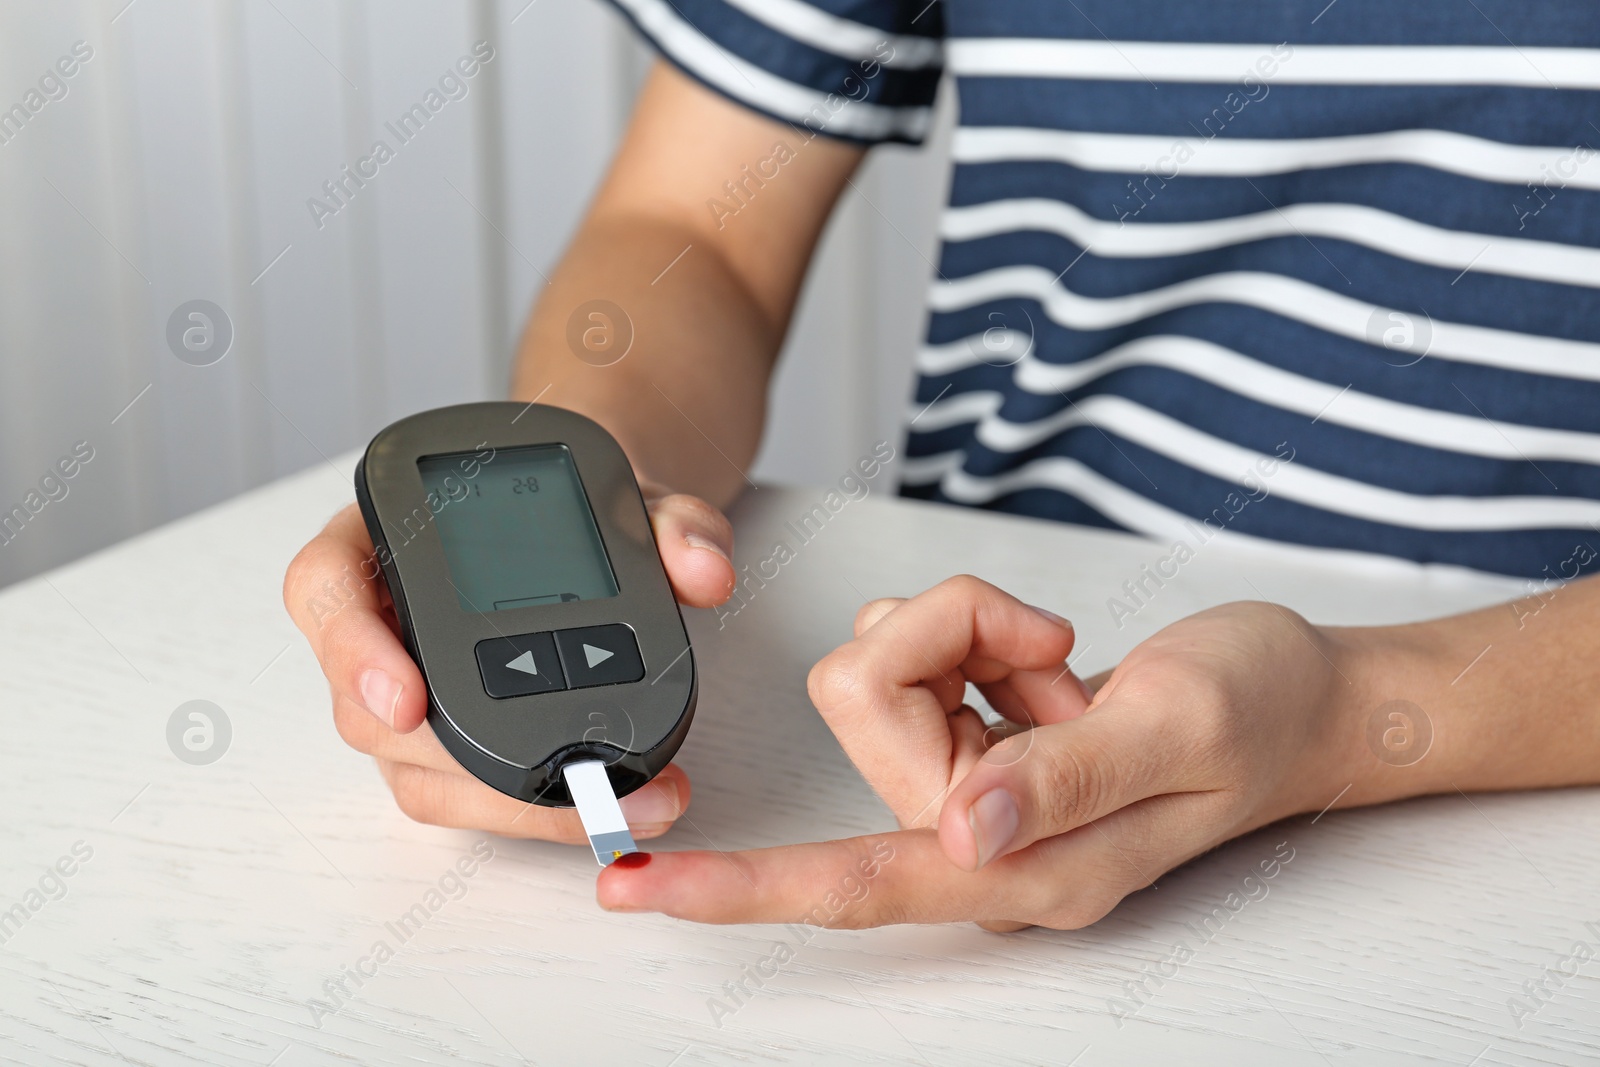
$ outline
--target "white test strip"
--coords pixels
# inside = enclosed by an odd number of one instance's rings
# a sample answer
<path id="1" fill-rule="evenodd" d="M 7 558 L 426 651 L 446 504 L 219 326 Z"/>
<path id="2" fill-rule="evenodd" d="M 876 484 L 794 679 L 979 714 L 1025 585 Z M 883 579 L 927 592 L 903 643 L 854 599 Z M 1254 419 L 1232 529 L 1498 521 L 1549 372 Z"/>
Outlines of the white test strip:
<path id="1" fill-rule="evenodd" d="M 600 867 L 607 866 L 622 855 L 638 851 L 609 780 L 604 763 L 596 759 L 564 765 L 563 775 Z"/>

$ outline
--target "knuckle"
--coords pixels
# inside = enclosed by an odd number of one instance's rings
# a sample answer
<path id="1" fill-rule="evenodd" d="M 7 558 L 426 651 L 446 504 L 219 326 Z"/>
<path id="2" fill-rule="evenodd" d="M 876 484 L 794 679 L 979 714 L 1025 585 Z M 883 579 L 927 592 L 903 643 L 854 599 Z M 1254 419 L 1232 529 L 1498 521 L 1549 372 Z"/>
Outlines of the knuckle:
<path id="1" fill-rule="evenodd" d="M 589 840 L 582 826 L 574 819 L 560 822 L 547 831 L 542 831 L 539 836 L 546 837 L 558 843 L 570 845 L 587 845 Z"/>
<path id="2" fill-rule="evenodd" d="M 426 824 L 436 824 L 440 822 L 442 803 L 441 791 L 436 781 L 426 768 L 409 764 L 394 764 L 391 769 L 388 777 L 391 790 L 398 808 L 413 821 Z"/>
<path id="3" fill-rule="evenodd" d="M 1185 716 L 1188 738 L 1188 758 L 1191 766 L 1208 767 L 1232 777 L 1233 771 L 1242 769 L 1241 761 L 1252 748 L 1249 736 L 1250 727 L 1239 714 L 1233 694 L 1215 677 L 1199 676 L 1186 681 L 1185 688 L 1189 695 L 1189 707 Z"/>
<path id="4" fill-rule="evenodd" d="M 825 715 L 831 710 L 853 702 L 860 696 L 864 688 L 864 664 L 860 651 L 852 646 L 844 646 L 825 656 L 808 672 L 807 691 L 814 705 Z"/>
<path id="5" fill-rule="evenodd" d="M 995 588 L 989 583 L 969 573 L 963 573 L 949 578 L 940 583 L 940 588 L 954 594 L 962 599 L 974 599 L 985 594 Z"/>
<path id="6" fill-rule="evenodd" d="M 1126 894 L 1143 883 L 1134 884 L 1125 860 L 1119 860 L 1121 867 L 1109 867 L 1102 863 L 1094 863 L 1092 876 L 1077 880 L 1070 885 L 1058 885 L 1048 892 L 1046 899 L 1037 901 L 1036 917 L 1039 924 L 1053 929 L 1074 930 L 1090 926 L 1107 916 L 1120 902 Z"/>
<path id="7" fill-rule="evenodd" d="M 293 615 L 297 615 L 297 608 L 310 598 L 309 594 L 314 584 L 318 561 L 322 553 L 319 536 L 302 547 L 291 560 L 285 572 L 282 588 L 282 596 L 285 607 Z"/>
<path id="8" fill-rule="evenodd" d="M 589 839 L 574 811 L 544 808 L 529 804 L 519 807 L 506 818 L 492 819 L 495 831 L 515 837 L 549 841 L 569 845 L 589 844 Z M 635 828 L 634 835 L 641 839 L 659 834 L 645 835 Z"/>
<path id="9" fill-rule="evenodd" d="M 1060 830 L 1086 822 L 1098 814 L 1105 794 L 1099 759 L 1092 748 L 1082 744 L 1036 746 L 1043 763 L 1042 788 L 1036 802 L 1040 803 L 1040 814 L 1047 826 Z"/>
<path id="10" fill-rule="evenodd" d="M 862 900 L 850 902 L 836 912 L 828 912 L 823 909 L 816 909 L 805 917 L 803 921 L 829 929 L 846 930 L 856 930 L 873 928 L 881 926 L 905 924 L 912 921 L 910 910 L 903 902 L 884 898 L 870 901 L 863 896 Z"/>
<path id="11" fill-rule="evenodd" d="M 370 713 L 346 699 L 335 697 L 333 707 L 333 716 L 335 728 L 341 739 L 350 747 L 363 754 L 372 755 L 377 751 L 378 743 L 377 729 L 379 725 Z"/>
<path id="12" fill-rule="evenodd" d="M 1080 878 L 1064 879 L 1053 877 L 1024 877 L 1014 878 L 1005 888 L 1002 908 L 988 908 L 989 913 L 1003 912 L 1007 920 L 1024 922 L 1056 929 L 1077 928 L 1067 923 L 1080 917 L 1078 913 L 1082 906 L 1080 899 L 1085 890 Z"/>
<path id="13" fill-rule="evenodd" d="M 1104 894 L 1098 893 L 1059 901 L 1041 914 L 1039 925 L 1059 930 L 1076 930 L 1090 926 L 1110 913 L 1120 899 L 1120 895 L 1107 901 Z"/>
<path id="14" fill-rule="evenodd" d="M 1183 679 L 1184 688 L 1193 711 L 1203 718 L 1214 718 L 1229 706 L 1231 695 L 1228 685 L 1213 671 L 1188 671 Z"/>

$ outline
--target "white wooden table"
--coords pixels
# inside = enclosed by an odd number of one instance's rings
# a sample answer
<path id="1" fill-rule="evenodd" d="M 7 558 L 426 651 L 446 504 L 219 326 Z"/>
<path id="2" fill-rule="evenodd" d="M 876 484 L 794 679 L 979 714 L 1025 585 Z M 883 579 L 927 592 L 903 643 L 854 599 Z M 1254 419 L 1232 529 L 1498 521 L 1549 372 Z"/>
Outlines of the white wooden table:
<path id="1" fill-rule="evenodd" d="M 1600 952 L 1600 796 L 1593 790 L 1426 800 L 1283 822 L 1201 857 L 1086 931 L 991 934 L 966 926 L 817 933 L 747 1005 L 715 1026 L 708 1002 L 772 952 L 778 927 L 701 927 L 657 916 L 604 914 L 593 902 L 594 862 L 587 850 L 418 826 L 398 812 L 372 766 L 334 735 L 320 672 L 281 608 L 278 585 L 289 556 L 350 493 L 349 457 L 0 593 L 0 910 L 23 907 L 0 932 L 0 1061 L 34 1064 L 765 1064 L 814 1062 L 888 1064 L 1594 1063 L 1600 1056 L 1600 961 L 1560 964 L 1580 940 Z M 864 597 L 915 592 L 958 570 L 979 574 L 1077 621 L 1084 672 L 1102 669 L 1159 626 L 1212 602 L 1269 596 L 1322 621 L 1400 621 L 1487 603 L 1516 591 L 1511 583 L 1418 578 L 1403 569 L 1338 568 L 1210 546 L 1120 631 L 1104 602 L 1164 549 L 1146 540 L 892 500 L 881 493 L 849 505 L 723 629 L 710 612 L 687 612 L 703 678 L 698 719 L 680 758 L 696 782 L 690 820 L 654 846 L 736 848 L 889 829 L 892 821 L 842 755 L 803 693 L 807 666 L 848 635 L 853 610 Z M 758 489 L 736 508 L 741 562 L 763 559 L 785 522 L 807 511 L 822 491 Z M 167 743 L 168 718 L 189 700 L 214 701 L 232 724 L 226 755 L 207 766 L 180 762 Z M 1295 856 L 1259 898 L 1201 942 L 1190 930 L 1285 840 Z M 1518 1026 L 1507 1003 L 1558 965 L 1579 970 Z M 382 942 L 396 952 L 340 1002 L 325 990 Z M 1109 1004 L 1141 979 L 1152 994 L 1132 1018 L 1118 1019 Z M 447 876 L 476 847 L 493 855 L 459 883 Z M 422 919 L 402 942 L 393 923 L 420 904 Z M 1174 974 L 1166 961 L 1186 937 L 1195 953 Z"/>

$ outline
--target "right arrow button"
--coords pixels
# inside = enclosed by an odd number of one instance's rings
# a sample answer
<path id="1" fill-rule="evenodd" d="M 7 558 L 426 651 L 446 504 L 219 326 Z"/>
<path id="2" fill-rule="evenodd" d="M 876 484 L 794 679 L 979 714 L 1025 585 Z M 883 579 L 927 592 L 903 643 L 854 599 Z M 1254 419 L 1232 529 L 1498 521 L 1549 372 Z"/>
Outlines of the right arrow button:
<path id="1" fill-rule="evenodd" d="M 633 631 L 623 623 L 556 631 L 554 635 L 556 647 L 570 687 L 576 688 L 634 682 L 644 678 L 645 670 Z"/>

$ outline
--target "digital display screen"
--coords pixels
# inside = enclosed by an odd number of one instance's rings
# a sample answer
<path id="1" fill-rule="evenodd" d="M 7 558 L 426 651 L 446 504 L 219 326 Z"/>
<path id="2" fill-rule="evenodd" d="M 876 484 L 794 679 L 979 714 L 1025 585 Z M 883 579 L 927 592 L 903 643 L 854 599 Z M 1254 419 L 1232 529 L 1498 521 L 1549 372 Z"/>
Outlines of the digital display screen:
<path id="1" fill-rule="evenodd" d="M 618 596 L 616 581 L 570 453 L 565 445 L 543 445 L 485 453 L 461 453 L 420 458 L 418 466 L 444 551 L 449 574 L 465 611 L 476 613 Z"/>

